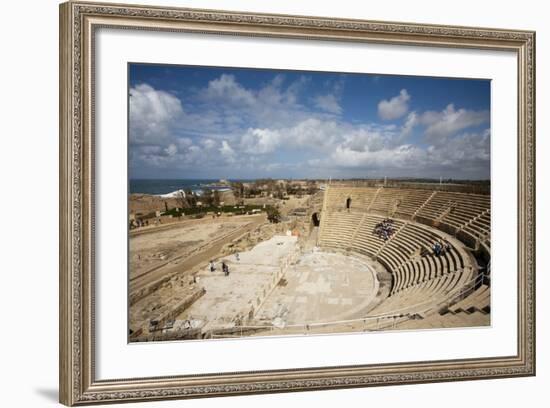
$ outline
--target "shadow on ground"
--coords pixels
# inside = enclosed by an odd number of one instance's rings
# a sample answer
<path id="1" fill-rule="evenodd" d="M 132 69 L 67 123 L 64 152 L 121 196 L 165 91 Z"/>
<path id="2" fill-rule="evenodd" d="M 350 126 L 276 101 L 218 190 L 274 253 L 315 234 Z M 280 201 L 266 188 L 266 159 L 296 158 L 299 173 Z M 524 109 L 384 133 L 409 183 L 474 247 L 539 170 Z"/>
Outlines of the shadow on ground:
<path id="1" fill-rule="evenodd" d="M 43 397 L 43 398 L 53 402 L 58 402 L 59 398 L 57 389 L 53 389 L 41 388 L 35 390 L 35 393 Z"/>

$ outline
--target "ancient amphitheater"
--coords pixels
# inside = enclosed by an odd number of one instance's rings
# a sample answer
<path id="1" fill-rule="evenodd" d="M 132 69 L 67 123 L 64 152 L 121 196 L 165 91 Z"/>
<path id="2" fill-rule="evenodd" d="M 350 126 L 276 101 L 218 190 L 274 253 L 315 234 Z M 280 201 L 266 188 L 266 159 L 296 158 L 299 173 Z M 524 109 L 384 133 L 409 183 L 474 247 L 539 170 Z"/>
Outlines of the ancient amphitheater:
<path id="1" fill-rule="evenodd" d="M 379 188 L 328 187 L 321 214 L 319 246 L 330 250 L 343 251 L 351 256 L 361 254 L 382 265 L 389 275 L 385 281 L 387 294 L 366 316 L 383 316 L 391 321 L 391 327 L 409 328 L 434 327 L 473 326 L 490 325 L 490 196 L 483 195 L 413 189 Z M 396 231 L 386 242 L 372 233 L 376 224 L 386 217 L 393 218 Z M 433 243 L 444 239 L 451 244 L 449 250 L 437 257 L 433 252 Z"/>
<path id="2" fill-rule="evenodd" d="M 162 290 L 185 286 L 190 295 L 184 307 L 163 320 L 164 328 L 146 336 L 136 337 L 135 341 L 201 338 L 332 333 L 401 329 L 447 328 L 490 325 L 490 278 L 491 216 L 490 195 L 412 188 L 358 187 L 333 183 L 308 201 L 308 207 L 299 219 L 302 224 L 301 234 L 283 230 L 245 250 L 221 253 L 216 260 L 228 264 L 232 274 L 225 277 L 220 270 L 213 273 L 204 265 L 193 273 L 193 282 L 185 281 L 185 275 L 175 276 L 171 282 L 162 284 Z M 383 238 L 374 232 L 379 224 L 391 218 L 392 234 Z M 446 243 L 445 251 L 434 251 L 435 242 Z"/>

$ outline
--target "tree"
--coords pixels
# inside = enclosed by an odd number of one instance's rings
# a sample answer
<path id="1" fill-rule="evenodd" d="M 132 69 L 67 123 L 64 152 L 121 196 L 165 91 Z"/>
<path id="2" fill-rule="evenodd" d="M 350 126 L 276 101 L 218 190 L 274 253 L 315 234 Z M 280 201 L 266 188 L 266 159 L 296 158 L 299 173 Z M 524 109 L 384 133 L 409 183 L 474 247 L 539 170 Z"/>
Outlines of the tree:
<path id="1" fill-rule="evenodd" d="M 219 206 L 220 204 L 220 194 L 218 190 L 214 190 L 212 200 L 212 204 L 215 206 Z"/>
<path id="2" fill-rule="evenodd" d="M 213 197 L 212 190 L 208 189 L 205 189 L 201 197 L 201 200 L 205 206 L 209 207 L 213 205 Z"/>
<path id="3" fill-rule="evenodd" d="M 186 207 L 188 206 L 192 208 L 196 207 L 196 205 L 197 199 L 195 194 L 190 190 L 186 190 L 184 196 L 184 197 L 186 201 Z"/>
<path id="4" fill-rule="evenodd" d="M 287 182 L 286 188 L 287 192 L 287 194 L 291 195 L 295 195 L 297 192 L 297 187 L 298 185 L 291 182 Z"/>
<path id="5" fill-rule="evenodd" d="M 317 192 L 317 188 L 316 183 L 314 180 L 308 180 L 307 183 L 307 194 L 312 195 L 316 193 Z"/>
<path id="6" fill-rule="evenodd" d="M 176 199 L 177 205 L 179 208 L 187 208 L 189 205 L 187 200 L 186 193 L 180 190 L 176 195 Z"/>
<path id="7" fill-rule="evenodd" d="M 292 192 L 292 187 L 291 183 L 287 180 L 285 180 L 284 183 L 284 189 L 285 191 L 289 196 Z"/>
<path id="8" fill-rule="evenodd" d="M 284 198 L 284 195 L 282 187 L 279 185 L 277 185 L 273 194 L 275 198 L 282 199 Z"/>
<path id="9" fill-rule="evenodd" d="M 270 206 L 266 208 L 267 214 L 267 216 L 268 220 L 272 223 L 279 223 L 281 220 L 281 218 L 279 210 L 275 207 Z"/>
<path id="10" fill-rule="evenodd" d="M 233 191 L 236 198 L 242 198 L 244 197 L 245 189 L 244 184 L 241 182 L 233 182 L 232 185 Z"/>

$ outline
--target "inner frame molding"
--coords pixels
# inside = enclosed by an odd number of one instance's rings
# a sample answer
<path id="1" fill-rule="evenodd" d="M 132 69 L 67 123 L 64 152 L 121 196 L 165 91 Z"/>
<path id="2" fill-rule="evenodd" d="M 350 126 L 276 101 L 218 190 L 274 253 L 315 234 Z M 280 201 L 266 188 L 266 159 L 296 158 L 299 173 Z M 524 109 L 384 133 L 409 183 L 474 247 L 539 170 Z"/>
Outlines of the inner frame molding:
<path id="1" fill-rule="evenodd" d="M 122 402 L 342 388 L 415 383 L 528 376 L 535 375 L 535 43 L 535 32 L 528 31 L 387 22 L 175 8 L 92 3 L 68 2 L 60 5 L 60 254 L 60 340 L 60 402 L 69 406 L 94 403 Z M 96 29 L 101 27 L 153 31 L 206 33 L 239 36 L 251 36 L 440 47 L 511 51 L 517 55 L 518 125 L 517 133 L 518 163 L 517 179 L 518 187 L 518 328 L 517 351 L 515 355 L 484 358 L 367 365 L 361 365 L 182 376 L 97 380 L 95 374 L 94 277 L 95 152 L 94 109 L 94 49 Z"/>

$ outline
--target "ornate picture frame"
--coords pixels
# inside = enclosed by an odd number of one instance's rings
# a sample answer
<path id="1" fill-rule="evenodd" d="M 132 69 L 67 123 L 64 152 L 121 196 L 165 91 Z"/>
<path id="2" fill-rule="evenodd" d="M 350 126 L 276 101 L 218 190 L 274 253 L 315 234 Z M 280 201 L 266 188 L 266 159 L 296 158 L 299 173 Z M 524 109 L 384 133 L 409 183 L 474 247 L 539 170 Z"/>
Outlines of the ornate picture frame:
<path id="1" fill-rule="evenodd" d="M 281 15 L 256 14 L 221 11 L 77 2 L 60 4 L 60 324 L 60 402 L 67 405 L 139 401 L 356 387 L 528 376 L 535 375 L 535 32 L 528 31 L 415 24 Z M 95 319 L 95 172 L 95 138 L 94 59 L 96 30 L 103 27 L 168 32 L 182 32 L 276 38 L 440 47 L 455 49 L 498 50 L 512 52 L 517 56 L 517 139 L 518 157 L 517 186 L 518 190 L 517 307 L 517 354 L 511 355 L 466 359 L 292 369 L 116 379 L 96 379 Z"/>

